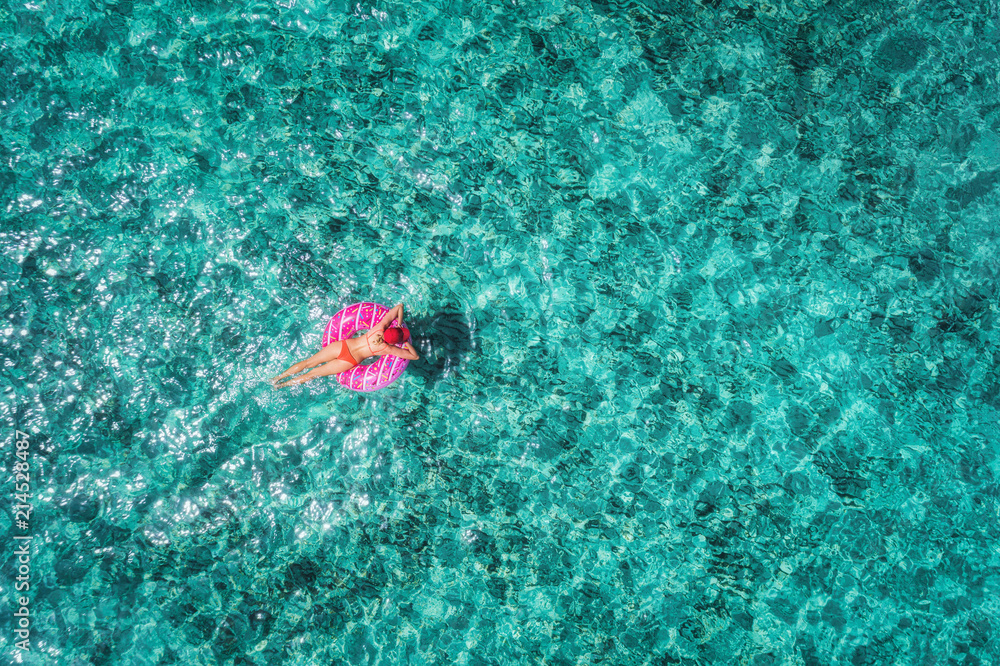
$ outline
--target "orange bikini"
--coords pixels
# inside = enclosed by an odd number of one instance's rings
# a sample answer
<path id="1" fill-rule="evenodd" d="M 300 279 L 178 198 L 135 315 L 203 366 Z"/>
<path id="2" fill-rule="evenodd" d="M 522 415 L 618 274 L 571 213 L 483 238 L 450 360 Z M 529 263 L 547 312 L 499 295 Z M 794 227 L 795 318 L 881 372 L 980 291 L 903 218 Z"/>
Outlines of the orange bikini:
<path id="1" fill-rule="evenodd" d="M 347 340 L 342 340 L 342 347 L 338 356 L 338 360 L 344 360 L 350 362 L 354 366 L 358 365 L 358 361 L 354 358 L 349 349 L 347 342 Z"/>
<path id="2" fill-rule="evenodd" d="M 337 359 L 347 361 L 354 366 L 358 365 L 359 362 L 354 358 L 348 346 L 347 340 L 342 340 L 342 346 Z M 370 355 L 375 355 L 375 351 L 371 345 L 371 337 L 373 333 L 377 335 L 381 333 L 381 331 L 372 331 L 365 335 L 365 341 L 369 349 Z M 380 351 L 389 345 L 384 342 L 381 348 L 380 346 L 378 349 Z"/>
<path id="3" fill-rule="evenodd" d="M 383 332 L 379 330 L 373 330 L 366 334 L 365 337 L 366 344 L 367 344 L 369 349 L 370 355 L 375 355 L 375 350 L 372 349 L 371 342 L 371 338 L 372 334 L 378 335 Z M 388 347 L 388 344 L 383 342 L 383 346 L 379 348 L 379 351 Z"/>

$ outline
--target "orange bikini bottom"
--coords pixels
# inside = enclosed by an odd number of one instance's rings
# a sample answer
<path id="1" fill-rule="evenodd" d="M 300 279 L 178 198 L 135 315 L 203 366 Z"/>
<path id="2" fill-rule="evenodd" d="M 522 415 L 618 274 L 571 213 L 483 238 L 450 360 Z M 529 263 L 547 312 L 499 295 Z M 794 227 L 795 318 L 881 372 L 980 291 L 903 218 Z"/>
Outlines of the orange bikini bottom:
<path id="1" fill-rule="evenodd" d="M 342 347 L 338 356 L 338 360 L 342 360 L 347 361 L 353 366 L 358 365 L 358 361 L 354 359 L 354 358 L 350 351 L 346 339 L 342 343 Z"/>

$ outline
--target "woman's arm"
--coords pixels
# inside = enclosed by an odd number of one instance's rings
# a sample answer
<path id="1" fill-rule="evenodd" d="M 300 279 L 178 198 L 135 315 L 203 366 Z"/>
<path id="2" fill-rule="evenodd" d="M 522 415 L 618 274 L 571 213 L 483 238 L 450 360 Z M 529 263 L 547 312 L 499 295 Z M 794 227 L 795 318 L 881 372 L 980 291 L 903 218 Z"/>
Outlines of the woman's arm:
<path id="1" fill-rule="evenodd" d="M 383 330 L 388 327 L 390 323 L 394 320 L 402 321 L 403 311 L 403 304 L 399 303 L 387 312 L 374 328 Z"/>
<path id="2" fill-rule="evenodd" d="M 385 348 L 384 353 L 391 355 L 400 357 L 409 360 L 419 360 L 419 355 L 411 343 L 407 342 L 400 348 L 393 345 L 389 345 Z"/>

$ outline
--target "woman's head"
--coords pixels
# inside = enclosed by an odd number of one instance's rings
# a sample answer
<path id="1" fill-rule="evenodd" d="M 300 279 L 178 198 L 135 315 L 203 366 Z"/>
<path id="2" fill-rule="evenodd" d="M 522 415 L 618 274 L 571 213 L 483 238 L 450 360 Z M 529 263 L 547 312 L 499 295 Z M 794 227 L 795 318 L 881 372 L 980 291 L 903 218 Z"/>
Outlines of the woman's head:
<path id="1" fill-rule="evenodd" d="M 398 327 L 394 326 L 386 329 L 383 334 L 383 339 L 388 343 L 394 345 L 409 341 L 410 337 L 409 330 L 405 327 Z"/>

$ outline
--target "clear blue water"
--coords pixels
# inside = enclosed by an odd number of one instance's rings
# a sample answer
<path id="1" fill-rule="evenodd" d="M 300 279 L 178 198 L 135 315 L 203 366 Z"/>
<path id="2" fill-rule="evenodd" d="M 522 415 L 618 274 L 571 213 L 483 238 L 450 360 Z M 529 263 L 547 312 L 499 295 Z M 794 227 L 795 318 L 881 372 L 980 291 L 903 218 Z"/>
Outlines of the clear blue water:
<path id="1" fill-rule="evenodd" d="M 494 2 L 410 3 L 54 2 L 0 3 L 0 335 L 6 498 L 13 498 L 14 428 L 30 434 L 33 505 L 32 653 L 13 653 L 15 546 L 3 553 L 3 664 L 553 664 L 994 664 L 1000 657 L 997 449 L 1000 339 L 995 323 L 1000 242 L 1000 26 L 995 7 L 973 2 L 715 3 Z M 317 348 L 325 320 L 346 303 L 403 301 L 424 358 L 387 391 L 356 395 L 327 380 L 276 393 L 266 380 Z M 24 531 L 4 515 L 5 544 Z"/>

